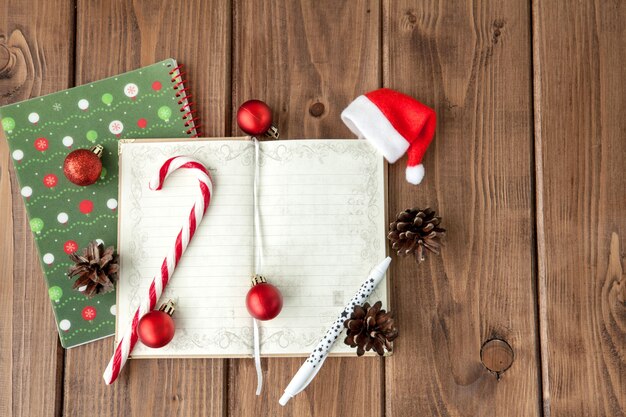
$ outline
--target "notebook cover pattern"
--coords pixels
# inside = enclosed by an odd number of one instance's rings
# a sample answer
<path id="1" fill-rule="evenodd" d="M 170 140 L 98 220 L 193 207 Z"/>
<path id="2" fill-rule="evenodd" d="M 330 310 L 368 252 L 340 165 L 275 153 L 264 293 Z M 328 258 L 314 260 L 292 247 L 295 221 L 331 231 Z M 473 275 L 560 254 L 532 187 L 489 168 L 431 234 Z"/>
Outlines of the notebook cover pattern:
<path id="1" fill-rule="evenodd" d="M 85 247 L 92 240 L 102 241 L 104 245 L 117 247 L 117 215 L 118 169 L 117 141 L 122 138 L 165 138 L 197 135 L 180 71 L 175 59 L 168 59 L 152 65 L 99 81 L 0 108 L 1 124 L 10 149 L 21 195 L 24 201 L 48 288 L 48 293 L 56 319 L 62 346 L 68 348 L 113 335 L 115 331 L 116 299 L 115 292 L 98 295 L 90 299 L 72 288 L 73 281 L 65 275 L 72 264 L 67 254 Z M 97 144 L 104 146 L 102 175 L 95 184 L 85 187 L 74 185 L 66 179 L 63 173 L 63 162 L 68 153 L 75 149 L 90 148 Z"/>

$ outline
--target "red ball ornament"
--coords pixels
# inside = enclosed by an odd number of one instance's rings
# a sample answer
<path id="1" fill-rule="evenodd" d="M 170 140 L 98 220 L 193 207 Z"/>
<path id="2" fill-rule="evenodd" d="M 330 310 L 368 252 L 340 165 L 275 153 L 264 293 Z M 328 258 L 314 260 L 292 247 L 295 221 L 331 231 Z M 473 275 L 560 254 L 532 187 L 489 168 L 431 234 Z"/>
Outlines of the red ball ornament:
<path id="1" fill-rule="evenodd" d="M 278 139 L 278 131 L 276 127 L 272 126 L 272 112 L 269 106 L 261 100 L 248 100 L 239 107 L 237 114 L 237 122 L 242 131 L 252 136 L 257 136 L 265 134 L 274 138 Z"/>
<path id="2" fill-rule="evenodd" d="M 175 332 L 175 323 L 171 316 L 174 311 L 174 303 L 170 300 L 158 310 L 154 310 L 144 315 L 138 324 L 137 331 L 137 335 L 140 341 L 145 345 L 152 348 L 160 348 L 166 345 L 173 339 Z"/>
<path id="3" fill-rule="evenodd" d="M 159 91 L 162 87 L 162 85 L 160 81 L 154 81 L 152 84 L 152 89 L 155 91 Z"/>
<path id="4" fill-rule="evenodd" d="M 270 320 L 276 317 L 282 309 L 283 303 L 282 293 L 274 285 L 267 283 L 264 277 L 257 275 L 252 280 L 253 284 L 252 288 L 248 291 L 246 298 L 246 307 L 251 316 L 259 320 Z"/>
<path id="5" fill-rule="evenodd" d="M 90 150 L 84 149 L 78 149 L 69 153 L 65 159 L 63 167 L 64 174 L 70 182 L 80 186 L 86 186 L 95 183 L 99 178 L 102 171 L 102 163 L 100 159 L 102 155 L 103 149 L 102 145 L 97 145 Z"/>
<path id="6" fill-rule="evenodd" d="M 144 118 L 140 118 L 137 123 L 138 127 L 142 129 L 146 128 L 147 126 L 147 120 Z"/>

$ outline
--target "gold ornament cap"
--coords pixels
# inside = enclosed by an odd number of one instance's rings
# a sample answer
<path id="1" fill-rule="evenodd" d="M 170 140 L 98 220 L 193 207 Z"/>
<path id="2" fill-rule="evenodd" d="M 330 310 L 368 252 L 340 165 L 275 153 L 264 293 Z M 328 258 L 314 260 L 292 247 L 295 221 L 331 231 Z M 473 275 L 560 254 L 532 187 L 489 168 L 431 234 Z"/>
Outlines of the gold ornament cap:
<path id="1" fill-rule="evenodd" d="M 104 147 L 101 145 L 95 145 L 89 150 L 92 152 L 99 158 L 102 158 Z"/>
<path id="2" fill-rule="evenodd" d="M 175 300 L 170 299 L 159 308 L 159 312 L 160 311 L 164 312 L 170 316 L 172 316 L 175 310 L 175 305 L 177 304 L 173 301 Z"/>
<path id="3" fill-rule="evenodd" d="M 267 282 L 264 276 L 257 274 L 256 274 L 251 278 L 252 286 L 254 286 L 258 284 L 265 283 Z"/>

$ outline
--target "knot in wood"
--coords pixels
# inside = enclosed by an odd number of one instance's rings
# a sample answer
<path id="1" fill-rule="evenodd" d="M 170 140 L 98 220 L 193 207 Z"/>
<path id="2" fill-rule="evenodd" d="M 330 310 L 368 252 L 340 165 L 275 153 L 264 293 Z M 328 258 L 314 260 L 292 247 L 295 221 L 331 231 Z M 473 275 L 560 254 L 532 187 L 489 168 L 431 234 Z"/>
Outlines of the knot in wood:
<path id="1" fill-rule="evenodd" d="M 309 113 L 314 117 L 318 118 L 322 116 L 325 110 L 325 108 L 324 104 L 320 102 L 317 102 L 312 104 L 309 108 Z"/>
<path id="2" fill-rule="evenodd" d="M 498 376 L 502 373 L 509 369 L 513 362 L 514 358 L 514 353 L 512 347 L 504 340 L 496 338 L 492 338 L 484 343 L 481 349 L 481 362 L 488 370 L 494 373 Z"/>
<path id="3" fill-rule="evenodd" d="M 0 74 L 6 74 L 10 73 L 15 63 L 15 60 L 11 53 L 5 44 L 0 44 Z"/>

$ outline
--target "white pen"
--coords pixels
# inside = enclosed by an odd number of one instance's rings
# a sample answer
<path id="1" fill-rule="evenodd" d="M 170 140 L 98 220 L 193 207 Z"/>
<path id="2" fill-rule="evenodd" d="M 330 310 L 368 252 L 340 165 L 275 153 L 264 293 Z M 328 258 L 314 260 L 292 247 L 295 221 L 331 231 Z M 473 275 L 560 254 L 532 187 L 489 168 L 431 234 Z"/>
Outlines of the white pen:
<path id="1" fill-rule="evenodd" d="M 382 280 L 391 262 L 391 258 L 389 256 L 371 271 L 366 281 L 362 284 L 357 293 L 350 301 L 317 345 L 309 357 L 294 376 L 291 381 L 285 389 L 284 393 L 279 402 L 282 406 L 286 405 L 289 400 L 306 388 L 319 371 L 329 352 L 343 330 L 343 324 L 346 319 L 349 318 L 355 306 L 360 305 L 365 301 Z"/>

